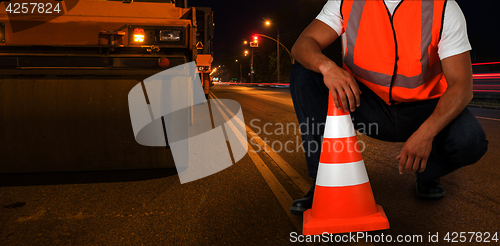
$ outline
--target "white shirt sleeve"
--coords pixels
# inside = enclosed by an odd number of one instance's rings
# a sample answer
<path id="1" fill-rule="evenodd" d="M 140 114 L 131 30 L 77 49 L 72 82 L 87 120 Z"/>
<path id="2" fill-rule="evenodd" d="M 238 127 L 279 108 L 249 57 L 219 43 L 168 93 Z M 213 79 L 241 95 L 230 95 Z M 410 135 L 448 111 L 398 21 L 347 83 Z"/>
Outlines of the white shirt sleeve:
<path id="1" fill-rule="evenodd" d="M 449 0 L 447 4 L 444 18 L 442 34 L 441 39 L 438 44 L 438 53 L 441 60 L 446 58 L 452 56 L 471 50 L 471 45 L 470 45 L 467 33 L 466 21 L 464 16 L 458 4 L 454 1 Z"/>
<path id="2" fill-rule="evenodd" d="M 343 21 L 340 10 L 341 0 L 329 0 L 324 6 L 322 10 L 316 18 L 316 19 L 321 21 L 331 27 L 338 35 L 339 37 L 343 32 Z"/>

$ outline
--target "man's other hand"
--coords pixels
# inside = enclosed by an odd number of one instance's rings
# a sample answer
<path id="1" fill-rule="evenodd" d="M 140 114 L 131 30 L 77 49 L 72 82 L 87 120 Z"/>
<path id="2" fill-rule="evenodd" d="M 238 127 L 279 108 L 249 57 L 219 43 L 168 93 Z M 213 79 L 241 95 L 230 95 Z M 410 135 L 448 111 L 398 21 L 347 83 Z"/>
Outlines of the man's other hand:
<path id="1" fill-rule="evenodd" d="M 471 61 L 469 51 L 443 59 L 441 62 L 444 75 L 446 78 L 448 85 L 446 92 L 442 95 L 433 113 L 407 141 L 404 146 L 400 154 L 396 159 L 400 159 L 399 168 L 399 173 L 416 171 L 423 172 L 426 167 L 428 158 L 432 148 L 432 141 L 437 134 L 463 111 L 463 110 L 473 97 L 473 82 Z"/>
<path id="2" fill-rule="evenodd" d="M 426 129 L 419 129 L 408 139 L 404 145 L 403 149 L 397 157 L 399 161 L 399 174 L 414 172 L 418 171 L 423 172 L 426 167 L 428 158 L 432 149 L 432 144 L 434 137 L 424 130 Z"/>

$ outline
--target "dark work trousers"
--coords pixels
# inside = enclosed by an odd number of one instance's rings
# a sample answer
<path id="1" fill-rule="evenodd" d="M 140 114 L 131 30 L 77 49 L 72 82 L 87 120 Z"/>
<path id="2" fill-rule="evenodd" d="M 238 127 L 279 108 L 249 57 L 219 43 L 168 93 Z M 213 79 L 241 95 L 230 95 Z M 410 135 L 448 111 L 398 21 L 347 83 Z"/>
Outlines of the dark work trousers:
<path id="1" fill-rule="evenodd" d="M 354 127 L 361 133 L 380 140 L 394 142 L 405 142 L 433 112 L 439 99 L 407 103 L 400 103 L 393 106 L 387 104 L 372 91 L 362 84 L 358 82 L 361 91 L 360 104 L 351 115 Z M 438 178 L 464 166 L 476 163 L 486 152 L 488 143 L 483 129 L 473 114 L 466 108 L 446 127 L 435 137 L 425 171 L 418 174 L 419 180 L 426 181 Z M 290 91 L 296 113 L 300 126 L 309 174 L 311 178 L 316 178 L 320 156 L 322 139 L 327 112 L 329 91 L 324 84 L 322 74 L 311 71 L 297 63 L 292 66 L 290 81 Z"/>

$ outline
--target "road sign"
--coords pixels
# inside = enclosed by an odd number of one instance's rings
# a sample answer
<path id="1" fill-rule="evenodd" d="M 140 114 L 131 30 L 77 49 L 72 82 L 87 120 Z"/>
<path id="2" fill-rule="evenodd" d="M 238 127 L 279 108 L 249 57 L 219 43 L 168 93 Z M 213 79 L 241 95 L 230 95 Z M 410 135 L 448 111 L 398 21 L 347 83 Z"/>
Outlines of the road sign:
<path id="1" fill-rule="evenodd" d="M 250 47 L 258 47 L 258 42 L 250 42 Z"/>
<path id="2" fill-rule="evenodd" d="M 201 41 L 198 41 L 197 45 L 196 46 L 197 49 L 203 49 L 204 47 Z"/>

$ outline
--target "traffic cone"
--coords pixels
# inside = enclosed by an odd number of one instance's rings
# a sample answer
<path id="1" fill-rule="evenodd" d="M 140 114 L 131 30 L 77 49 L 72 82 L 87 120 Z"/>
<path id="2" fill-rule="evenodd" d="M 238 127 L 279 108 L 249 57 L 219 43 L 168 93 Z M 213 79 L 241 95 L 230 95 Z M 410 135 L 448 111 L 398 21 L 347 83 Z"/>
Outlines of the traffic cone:
<path id="1" fill-rule="evenodd" d="M 373 195 L 363 160 L 349 112 L 338 110 L 335 106 L 330 91 L 329 104 L 319 165 L 312 208 L 305 211 L 303 215 L 303 235 L 318 235 L 324 233 L 339 233 L 389 229 L 389 222 L 381 206 L 376 204 Z"/>

